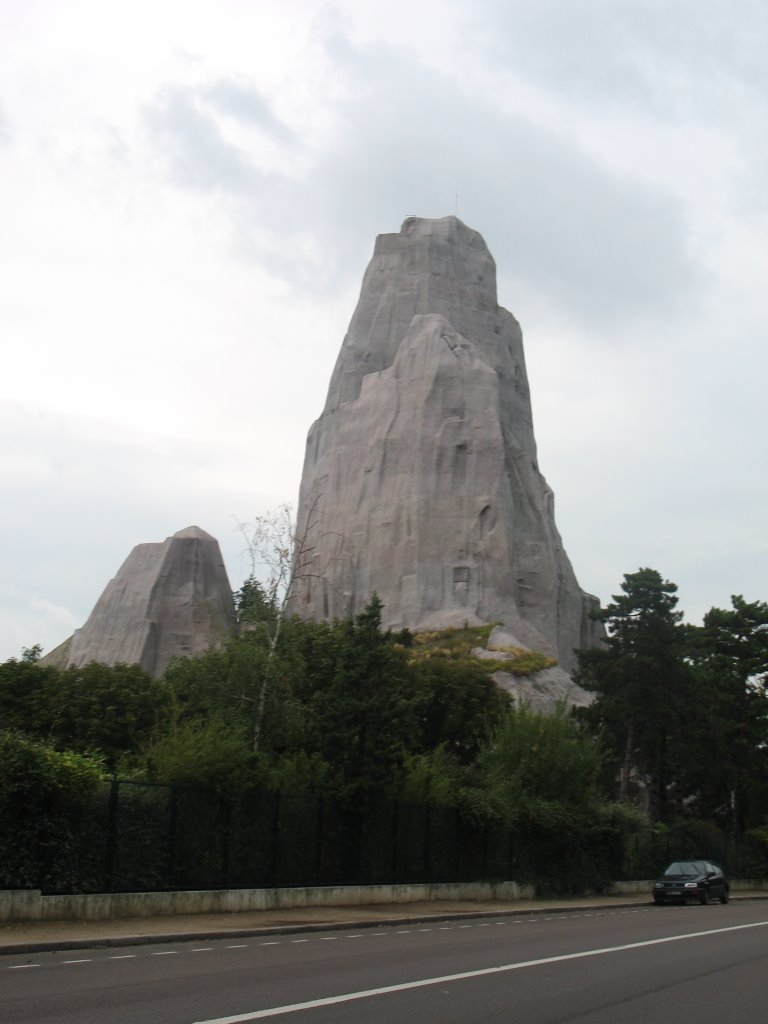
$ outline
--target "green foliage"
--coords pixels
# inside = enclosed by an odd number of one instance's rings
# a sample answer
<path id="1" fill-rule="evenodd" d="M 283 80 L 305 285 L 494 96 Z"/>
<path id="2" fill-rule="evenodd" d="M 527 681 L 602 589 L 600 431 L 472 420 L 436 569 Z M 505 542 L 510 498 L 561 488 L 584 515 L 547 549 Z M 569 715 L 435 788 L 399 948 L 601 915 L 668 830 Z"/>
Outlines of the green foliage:
<path id="1" fill-rule="evenodd" d="M 444 744 L 421 754 L 407 754 L 404 761 L 402 782 L 399 795 L 402 800 L 416 804 L 436 804 L 442 806 L 456 806 L 460 801 L 460 788 L 462 773 L 456 758 L 446 750 Z"/>
<path id="2" fill-rule="evenodd" d="M 627 801 L 633 794 L 633 780 L 638 774 L 649 777 L 653 816 L 666 821 L 675 811 L 669 798 L 676 767 L 685 754 L 674 742 L 684 735 L 682 728 L 689 714 L 691 703 L 691 677 L 684 658 L 684 631 L 680 625 L 681 613 L 676 610 L 676 585 L 663 580 L 657 571 L 645 568 L 624 577 L 621 594 L 613 596 L 613 601 L 596 616 L 607 625 L 607 646 L 578 652 L 579 662 L 576 681 L 586 689 L 597 693 L 595 702 L 581 712 L 581 717 L 597 732 L 601 734 L 619 773 L 619 797 Z"/>
<path id="3" fill-rule="evenodd" d="M 57 670 L 39 665 L 38 660 L 22 658 L 22 660 L 12 659 L 0 664 L 0 728 L 20 730 L 31 735 L 42 736 L 46 730 L 45 695 L 60 677 Z"/>
<path id="4" fill-rule="evenodd" d="M 256 779 L 257 762 L 243 736 L 232 732 L 228 725 L 219 718 L 208 721 L 188 720 L 174 726 L 171 731 L 152 742 L 145 753 L 145 764 L 150 779 L 159 782 L 186 785 L 202 785 L 226 792 L 235 792 Z"/>
<path id="5" fill-rule="evenodd" d="M 548 829 L 570 829 L 589 820 L 600 803 L 598 784 L 601 752 L 599 746 L 564 709 L 553 715 L 539 715 L 523 706 L 512 710 L 488 740 L 478 759 L 478 783 L 487 793 L 498 818 L 506 823 Z"/>
<path id="6" fill-rule="evenodd" d="M 523 676 L 531 675 L 557 665 L 557 660 L 540 652 L 521 649 L 511 649 L 508 653 L 514 653 L 514 657 L 511 661 L 495 662 L 498 667 L 493 669 L 509 672 L 514 675 Z"/>
<path id="7" fill-rule="evenodd" d="M 472 649 L 478 647 L 485 647 L 495 624 L 491 623 L 476 627 L 451 628 L 417 633 L 412 635 L 412 659 L 417 660 L 423 660 L 437 654 L 443 656 L 466 656 L 470 654 Z"/>
<path id="8" fill-rule="evenodd" d="M 424 660 L 418 660 L 410 665 L 410 673 L 417 698 L 417 708 L 420 731 L 417 749 L 427 751 L 443 748 L 462 764 L 469 765 L 476 759 L 479 748 L 491 730 L 497 726 L 511 705 L 511 698 L 493 682 L 484 663 L 476 659 L 436 655 Z"/>
<path id="9" fill-rule="evenodd" d="M 19 795 L 31 800 L 44 799 L 54 793 L 76 793 L 83 792 L 103 781 L 108 776 L 102 758 L 83 755 L 70 750 L 58 751 L 48 744 L 38 742 L 20 733 L 12 731 L 1 731 L 0 739 L 0 791 L 5 799 Z"/>
<path id="10" fill-rule="evenodd" d="M 644 796 L 636 781 L 648 779 L 651 816 L 668 822 L 699 817 L 741 832 L 768 817 L 768 605 L 733 596 L 731 609 L 710 609 L 702 627 L 681 626 L 674 586 L 651 569 L 625 576 L 621 595 L 599 615 L 609 629 L 606 649 L 579 652 L 578 683 L 598 694 L 594 704 L 579 714 L 602 737 L 609 754 L 607 766 L 619 780 L 619 795 L 624 798 Z"/>
<path id="11" fill-rule="evenodd" d="M 259 629 L 266 630 L 267 635 L 271 635 L 276 623 L 279 612 L 274 594 L 268 594 L 264 587 L 255 577 L 251 575 L 243 584 L 240 590 L 234 594 L 237 621 L 242 629 Z"/>
<path id="12" fill-rule="evenodd" d="M 106 777 L 103 762 L 69 751 L 57 751 L 47 744 L 38 742 L 18 732 L 3 730 L 0 734 L 0 822 L 0 887 L 15 888 L 33 887 L 38 884 L 41 862 L 55 854 L 66 861 L 67 849 L 78 847 L 78 833 L 86 827 L 95 793 Z M 78 866 L 71 857 L 70 871 L 75 878 Z"/>
<path id="13" fill-rule="evenodd" d="M 136 752 L 156 729 L 162 729 L 169 720 L 170 698 L 166 689 L 137 665 L 108 666 L 96 663 L 63 671 L 41 665 L 37 659 L 9 660 L 0 666 L 0 723 L 1 727 L 20 730 L 57 748 L 102 754 L 110 768 L 114 768 L 124 755 Z"/>
<path id="14" fill-rule="evenodd" d="M 332 671 L 329 684 L 315 690 L 308 704 L 313 722 L 312 746 L 332 768 L 332 795 L 347 803 L 363 803 L 387 793 L 397 792 L 406 755 L 412 746 L 416 730 L 415 700 L 409 685 L 406 659 L 403 652 L 381 628 L 381 602 L 375 594 L 366 609 L 354 619 L 336 623 L 325 637 L 324 668 Z"/>
<path id="15" fill-rule="evenodd" d="M 290 796 L 321 795 L 330 791 L 332 781 L 332 767 L 317 753 L 310 753 L 300 749 L 272 760 L 264 769 L 262 785 L 273 791 Z"/>
<path id="16" fill-rule="evenodd" d="M 768 605 L 762 602 L 747 603 L 741 596 L 733 596 L 730 610 L 713 608 L 706 614 L 702 627 L 686 627 L 687 654 L 695 682 L 695 726 L 689 739 L 691 753 L 681 768 L 681 786 L 688 795 L 691 813 L 713 817 L 722 826 L 744 830 L 758 824 L 768 816 L 768 629 Z"/>
<path id="17" fill-rule="evenodd" d="M 213 712 L 233 729 L 249 731 L 265 669 L 268 652 L 267 646 L 261 642 L 257 633 L 229 638 L 220 648 L 210 650 L 198 658 L 177 658 L 170 662 L 164 674 L 164 683 L 172 695 L 177 712 L 186 718 L 206 718 Z"/>
<path id="18" fill-rule="evenodd" d="M 123 755 L 134 752 L 168 721 L 170 709 L 169 695 L 162 686 L 139 666 L 119 664 L 111 667 L 93 662 L 80 668 L 70 668 L 51 679 L 42 696 L 41 720 L 48 737 L 55 746 L 83 752 L 101 752 L 112 769 Z"/>
<path id="19" fill-rule="evenodd" d="M 437 864 L 460 863 L 466 836 L 487 863 L 509 863 L 516 879 L 534 882 L 541 892 L 563 891 L 562 863 L 575 890 L 599 889 L 622 862 L 646 865 L 679 839 L 673 824 L 681 816 L 689 825 L 687 841 L 716 845 L 722 827 L 759 830 L 768 819 L 768 605 L 734 596 L 730 610 L 711 609 L 700 628 L 681 626 L 674 586 L 650 568 L 625 576 L 621 593 L 599 614 L 609 633 L 605 648 L 580 653 L 578 681 L 596 694 L 595 703 L 577 715 L 542 716 L 514 705 L 490 676 L 499 670 L 525 676 L 554 664 L 543 654 L 515 648 L 487 651 L 492 625 L 422 633 L 383 631 L 378 597 L 355 619 L 316 623 L 280 616 L 261 585 L 251 578 L 237 595 L 241 629 L 201 658 L 175 660 L 159 683 L 134 667 L 93 665 L 62 671 L 41 666 L 35 648 L 0 666 L 0 727 L 13 729 L 0 737 L 0 812 L 14 827 L 0 838 L 0 866 L 13 884 L 34 884 L 41 869 L 64 888 L 71 879 L 104 877 L 105 770 L 118 768 L 125 784 L 123 830 L 148 820 L 143 850 L 160 880 L 165 868 L 155 840 L 173 807 L 180 815 L 206 804 L 220 844 L 236 825 L 245 829 L 240 856 L 276 857 L 263 830 L 275 816 L 288 822 L 285 843 L 313 839 L 322 822 L 344 859 L 370 826 L 399 844 L 400 870 L 420 872 L 426 850 L 433 845 Z M 649 779 L 652 818 L 669 822 L 649 830 L 645 815 L 627 799 L 642 796 L 632 784 Z M 193 878 L 201 861 L 191 858 L 184 877 Z M 215 843 L 210 862 L 229 863 Z M 141 780 L 177 786 L 173 793 L 156 785 L 138 786 Z M 384 866 L 391 849 L 375 852 Z M 439 849 L 448 834 L 456 848 Z M 354 856 L 344 870 L 355 873 Z"/>
<path id="20" fill-rule="evenodd" d="M 556 665 L 557 660 L 541 653 L 518 647 L 501 647 L 487 648 L 490 635 L 496 624 L 492 623 L 476 627 L 451 628 L 414 634 L 409 645 L 409 659 L 412 663 L 419 664 L 438 658 L 444 661 L 451 659 L 459 661 L 465 668 L 479 663 L 488 675 L 498 671 L 524 676 L 530 675 Z M 514 657 L 496 658 L 487 656 L 479 657 L 472 652 L 479 647 L 491 653 L 496 652 Z"/>
<path id="21" fill-rule="evenodd" d="M 33 664 L 40 660 L 43 652 L 43 648 L 40 644 L 36 644 L 28 648 L 22 648 L 22 661 L 29 664 Z"/>

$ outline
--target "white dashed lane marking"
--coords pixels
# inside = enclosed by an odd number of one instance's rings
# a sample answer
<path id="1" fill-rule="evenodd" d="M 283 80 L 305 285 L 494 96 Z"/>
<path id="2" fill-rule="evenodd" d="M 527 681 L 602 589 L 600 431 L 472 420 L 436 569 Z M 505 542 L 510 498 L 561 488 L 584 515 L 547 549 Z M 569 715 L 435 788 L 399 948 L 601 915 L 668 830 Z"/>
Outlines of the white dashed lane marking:
<path id="1" fill-rule="evenodd" d="M 363 933 L 354 933 L 343 935 L 326 935 L 298 938 L 262 941 L 255 944 L 261 947 L 337 941 L 341 938 L 356 939 L 367 937 L 420 934 L 436 931 L 466 930 L 486 927 L 547 923 L 554 921 L 659 912 L 659 908 L 643 906 L 637 908 L 600 912 L 565 913 L 546 917 L 520 917 L 489 922 L 457 923 L 410 929 L 399 929 L 373 928 Z M 252 948 L 254 944 L 244 943 L 215 947 L 195 947 L 187 949 L 153 951 L 140 954 L 113 954 L 95 962 L 106 962 L 110 960 L 134 959 L 141 956 L 177 956 L 186 953 L 211 952 L 218 948 L 230 950 Z M 5 970 L 19 970 L 46 966 L 42 963 L 8 964 Z M 94 963 L 93 957 L 58 961 L 58 966 Z M 669 907 L 663 912 L 691 910 L 691 907 Z"/>

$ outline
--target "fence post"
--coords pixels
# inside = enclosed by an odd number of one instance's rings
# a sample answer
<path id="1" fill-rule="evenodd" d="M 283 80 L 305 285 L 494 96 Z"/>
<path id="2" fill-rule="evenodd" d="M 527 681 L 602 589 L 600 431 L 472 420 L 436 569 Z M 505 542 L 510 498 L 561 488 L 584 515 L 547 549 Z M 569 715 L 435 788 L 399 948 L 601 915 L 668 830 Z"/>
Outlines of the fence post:
<path id="1" fill-rule="evenodd" d="M 398 874 L 398 867 L 399 859 L 398 855 L 399 835 L 399 818 L 400 800 L 395 800 L 393 804 L 393 809 L 391 835 L 391 862 L 392 880 L 396 883 L 400 881 Z"/>
<path id="2" fill-rule="evenodd" d="M 279 845 L 280 813 L 281 795 L 278 790 L 274 795 L 272 823 L 270 870 L 270 875 L 271 885 L 275 888 L 277 880 Z"/>
<path id="3" fill-rule="evenodd" d="M 424 818 L 424 877 L 426 882 L 431 881 L 431 846 L 430 842 L 431 836 L 431 805 L 426 803 Z"/>
<path id="4" fill-rule="evenodd" d="M 178 888 L 176 875 L 177 871 L 177 863 L 176 865 L 177 854 L 178 808 L 177 790 L 175 785 L 170 785 L 169 813 L 168 854 L 168 879 L 169 887 L 173 889 Z"/>
<path id="5" fill-rule="evenodd" d="M 231 888 L 231 843 L 232 811 L 231 800 L 225 797 L 222 804 L 222 855 L 221 880 L 225 888 Z"/>
<path id="6" fill-rule="evenodd" d="M 316 832 L 315 855 L 315 872 L 314 884 L 318 885 L 322 884 L 323 842 L 324 816 L 324 798 L 320 795 L 317 800 Z"/>
<path id="7" fill-rule="evenodd" d="M 105 879 L 107 891 L 114 891 L 115 874 L 118 852 L 118 836 L 119 794 L 119 782 L 115 776 L 110 781 L 110 787 L 107 823 L 107 838 L 105 854 Z"/>

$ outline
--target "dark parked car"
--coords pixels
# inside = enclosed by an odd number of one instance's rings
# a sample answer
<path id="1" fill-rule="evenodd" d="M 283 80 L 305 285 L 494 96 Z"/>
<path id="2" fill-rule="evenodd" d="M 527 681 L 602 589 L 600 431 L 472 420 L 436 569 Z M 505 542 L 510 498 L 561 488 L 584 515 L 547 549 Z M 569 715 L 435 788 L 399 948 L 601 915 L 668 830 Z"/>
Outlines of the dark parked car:
<path id="1" fill-rule="evenodd" d="M 724 904 L 729 901 L 729 884 L 720 867 L 709 861 L 686 861 L 674 861 L 654 884 L 653 891 L 653 899 L 656 904 L 693 900 L 706 904 L 716 897 Z"/>

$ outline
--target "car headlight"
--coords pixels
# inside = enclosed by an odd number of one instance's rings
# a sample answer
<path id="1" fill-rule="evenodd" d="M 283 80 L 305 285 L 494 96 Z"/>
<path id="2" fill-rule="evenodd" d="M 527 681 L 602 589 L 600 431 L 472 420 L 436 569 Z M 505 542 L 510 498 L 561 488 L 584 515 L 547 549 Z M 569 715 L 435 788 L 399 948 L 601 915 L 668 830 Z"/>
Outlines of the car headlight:
<path id="1" fill-rule="evenodd" d="M 689 888 L 697 888 L 699 883 L 695 882 L 688 882 L 686 883 L 685 883 L 684 887 Z"/>

